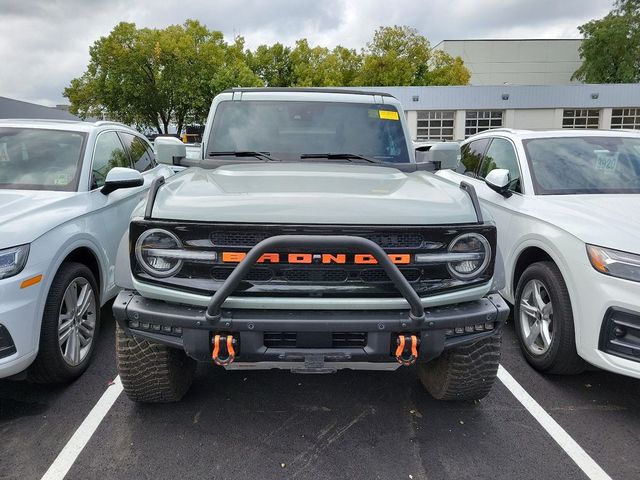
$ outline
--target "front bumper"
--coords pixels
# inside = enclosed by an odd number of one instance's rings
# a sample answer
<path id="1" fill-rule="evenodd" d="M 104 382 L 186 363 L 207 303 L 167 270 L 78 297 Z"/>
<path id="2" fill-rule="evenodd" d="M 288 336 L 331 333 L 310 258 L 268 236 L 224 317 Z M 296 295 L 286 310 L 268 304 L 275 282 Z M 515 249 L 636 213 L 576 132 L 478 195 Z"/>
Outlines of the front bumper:
<path id="1" fill-rule="evenodd" d="M 23 272 L 15 276 L 0 280 L 0 378 L 8 377 L 19 373 L 26 369 L 33 361 L 37 355 L 40 326 L 40 311 L 38 307 L 43 289 L 42 283 L 26 288 L 20 288 L 21 282 L 34 276 L 33 269 L 26 268 Z"/>
<path id="2" fill-rule="evenodd" d="M 185 350 L 190 357 L 200 361 L 211 361 L 212 339 L 215 334 L 231 334 L 238 339 L 238 353 L 236 363 L 274 362 L 299 362 L 313 356 L 327 362 L 371 362 L 375 363 L 394 362 L 393 345 L 398 334 L 416 334 L 420 339 L 418 361 L 426 362 L 439 356 L 444 349 L 478 340 L 496 333 L 508 316 L 509 308 L 500 295 L 494 294 L 475 301 L 426 309 L 424 318 L 416 318 L 407 310 L 314 311 L 310 310 L 221 310 L 219 318 L 208 316 L 205 308 L 181 305 L 146 298 L 133 291 L 124 290 L 118 295 L 113 306 L 114 315 L 118 323 L 128 334 Z M 363 344 L 356 346 L 336 345 L 335 336 L 342 338 L 347 334 L 358 334 Z M 289 334 L 287 345 L 274 345 L 264 340 L 275 334 Z"/>

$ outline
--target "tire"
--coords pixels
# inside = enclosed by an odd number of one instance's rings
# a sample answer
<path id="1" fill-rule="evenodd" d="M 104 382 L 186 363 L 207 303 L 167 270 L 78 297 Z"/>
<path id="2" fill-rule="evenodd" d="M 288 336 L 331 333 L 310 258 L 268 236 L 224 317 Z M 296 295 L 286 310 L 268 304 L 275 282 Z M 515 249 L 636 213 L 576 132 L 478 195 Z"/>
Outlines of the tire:
<path id="1" fill-rule="evenodd" d="M 186 355 L 184 351 L 127 335 L 122 328 L 118 325 L 116 329 L 116 354 L 118 371 L 126 394 L 132 401 L 150 403 L 165 403 L 179 401 L 186 393 L 191 385 L 197 362 Z"/>
<path id="2" fill-rule="evenodd" d="M 43 314 L 39 343 L 39 351 L 35 361 L 29 368 L 27 374 L 28 380 L 39 383 L 57 384 L 69 382 L 79 377 L 89 366 L 98 337 L 100 325 L 100 295 L 95 278 L 90 269 L 81 263 L 65 262 L 59 268 L 50 287 Z M 67 292 L 71 293 L 75 291 L 75 302 L 79 310 L 83 309 L 77 304 L 83 298 L 89 300 L 84 314 L 76 318 L 76 310 L 70 311 L 68 301 L 73 298 L 66 296 Z M 69 335 L 64 343 L 60 344 L 59 331 L 63 323 L 67 326 L 65 332 Z M 77 358 L 74 356 L 76 349 L 72 348 L 72 341 L 85 343 L 90 336 L 90 341 L 84 346 L 80 343 L 74 343 L 73 346 L 77 345 Z M 63 315 L 72 317 L 63 320 Z M 86 290 L 87 297 L 82 296 Z"/>
<path id="3" fill-rule="evenodd" d="M 574 321 L 569 293 L 561 273 L 555 263 L 548 261 L 531 264 L 523 273 L 519 280 L 515 295 L 514 322 L 521 349 L 528 363 L 540 372 L 555 374 L 576 374 L 584 371 L 585 363 L 577 354 L 575 336 Z M 541 301 L 551 305 L 546 311 L 537 307 L 534 295 L 536 283 Z M 538 341 L 534 340 L 532 334 L 538 331 L 547 333 L 538 333 Z"/>
<path id="4" fill-rule="evenodd" d="M 495 381 L 501 355 L 501 333 L 499 332 L 490 337 L 479 340 L 473 343 L 445 350 L 439 358 L 425 364 L 417 364 L 417 370 L 420 381 L 433 398 L 440 400 L 479 400 L 485 397 L 490 391 Z"/>

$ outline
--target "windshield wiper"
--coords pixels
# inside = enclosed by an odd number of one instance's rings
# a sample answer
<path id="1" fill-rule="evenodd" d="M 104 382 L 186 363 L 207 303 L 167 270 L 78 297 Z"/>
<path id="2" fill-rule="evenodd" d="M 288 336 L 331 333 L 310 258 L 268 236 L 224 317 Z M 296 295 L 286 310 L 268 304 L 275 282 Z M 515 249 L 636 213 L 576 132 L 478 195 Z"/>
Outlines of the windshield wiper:
<path id="1" fill-rule="evenodd" d="M 214 151 L 208 153 L 208 157 L 223 156 L 248 157 L 258 158 L 267 161 L 277 161 L 279 160 L 270 156 L 269 152 L 245 151 Z"/>
<path id="2" fill-rule="evenodd" d="M 302 159 L 327 158 L 328 159 L 345 159 L 350 161 L 354 159 L 366 161 L 370 163 L 385 163 L 375 159 L 369 158 L 358 154 L 348 153 L 311 153 L 307 154 L 301 154 L 300 157 Z"/>

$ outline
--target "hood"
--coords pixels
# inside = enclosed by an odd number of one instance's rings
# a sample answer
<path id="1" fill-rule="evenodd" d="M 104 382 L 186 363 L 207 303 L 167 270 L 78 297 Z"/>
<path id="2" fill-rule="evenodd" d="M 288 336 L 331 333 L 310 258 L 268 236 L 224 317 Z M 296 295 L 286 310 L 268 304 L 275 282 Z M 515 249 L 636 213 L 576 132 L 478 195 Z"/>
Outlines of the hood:
<path id="1" fill-rule="evenodd" d="M 573 195 L 539 196 L 536 208 L 537 216 L 561 228 L 587 243 L 633 253 L 640 254 L 640 195 L 635 194 L 599 194 L 597 195 Z"/>
<path id="2" fill-rule="evenodd" d="M 159 190 L 153 210 L 153 218 L 211 222 L 310 224 L 411 225 L 424 225 L 470 223 L 477 221 L 472 203 L 466 193 L 456 186 L 432 175 L 421 172 L 406 174 L 392 168 L 369 166 L 320 163 L 269 163 L 233 164 L 213 170 L 190 168 L 168 180 L 166 185 Z"/>
<path id="3" fill-rule="evenodd" d="M 0 189 L 0 249 L 23 244 L 30 243 L 55 226 L 83 212 L 78 212 L 77 203 L 72 200 L 78 194 L 74 192 L 60 192 L 33 190 L 6 190 Z"/>

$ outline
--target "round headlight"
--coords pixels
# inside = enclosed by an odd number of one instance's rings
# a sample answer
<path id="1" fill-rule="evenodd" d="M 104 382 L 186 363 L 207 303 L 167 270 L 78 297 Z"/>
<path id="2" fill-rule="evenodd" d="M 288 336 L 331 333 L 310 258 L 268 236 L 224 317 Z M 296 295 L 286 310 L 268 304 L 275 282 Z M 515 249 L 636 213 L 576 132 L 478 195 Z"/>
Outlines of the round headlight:
<path id="1" fill-rule="evenodd" d="M 471 280 L 479 276 L 488 267 L 491 257 L 491 247 L 487 239 L 483 235 L 472 233 L 460 235 L 453 240 L 449 246 L 448 250 L 450 254 L 458 254 L 459 260 L 448 262 L 448 269 L 452 276 L 457 279 L 466 281 Z"/>
<path id="2" fill-rule="evenodd" d="M 168 250 L 181 249 L 182 245 L 180 241 L 175 235 L 168 231 L 161 229 L 150 229 L 141 234 L 136 243 L 135 250 L 136 259 L 143 270 L 152 276 L 162 278 L 171 276 L 177 273 L 182 266 L 183 262 L 181 259 L 173 258 L 165 253 Z"/>

